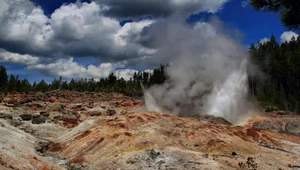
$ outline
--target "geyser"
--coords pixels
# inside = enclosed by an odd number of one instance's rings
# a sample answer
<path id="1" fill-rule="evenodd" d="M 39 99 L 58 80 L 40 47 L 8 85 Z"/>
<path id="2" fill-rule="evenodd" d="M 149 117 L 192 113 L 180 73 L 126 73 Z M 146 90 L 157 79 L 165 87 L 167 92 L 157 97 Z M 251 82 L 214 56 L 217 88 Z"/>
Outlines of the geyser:
<path id="1" fill-rule="evenodd" d="M 236 124 L 242 115 L 248 113 L 247 98 L 247 74 L 246 70 L 247 62 L 247 53 L 244 47 L 238 43 L 235 38 L 223 32 L 222 24 L 216 19 L 209 23 L 200 22 L 191 27 L 175 19 L 171 20 L 164 20 L 158 21 L 153 24 L 142 33 L 146 36 L 142 38 L 147 40 L 147 37 L 156 37 L 151 39 L 151 43 L 146 42 L 157 49 L 157 57 L 153 59 L 162 63 L 168 63 L 165 72 L 168 78 L 164 84 L 160 85 L 156 85 L 144 91 L 147 108 L 150 111 L 160 111 L 180 116 L 192 116 L 196 114 L 207 114 L 223 117 L 232 123 Z"/>
<path id="2" fill-rule="evenodd" d="M 239 69 L 232 72 L 227 79 L 223 84 L 215 83 L 212 93 L 208 97 L 204 106 L 205 106 L 204 113 L 215 116 L 222 117 L 234 124 L 238 123 L 238 118 L 239 120 L 240 113 L 245 112 L 245 108 L 247 108 L 247 93 L 248 95 L 247 82 L 248 78 L 247 74 L 246 65 L 247 61 L 244 61 Z"/>

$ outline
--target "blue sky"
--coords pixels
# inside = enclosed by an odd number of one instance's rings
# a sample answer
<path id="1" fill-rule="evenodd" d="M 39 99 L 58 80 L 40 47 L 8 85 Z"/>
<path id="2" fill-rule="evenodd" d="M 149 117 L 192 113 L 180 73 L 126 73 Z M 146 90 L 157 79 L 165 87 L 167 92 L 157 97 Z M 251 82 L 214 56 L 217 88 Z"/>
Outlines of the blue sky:
<path id="1" fill-rule="evenodd" d="M 55 61 L 56 60 L 63 59 L 60 64 L 65 62 L 64 58 L 66 58 L 66 62 L 69 61 L 69 67 L 76 67 L 77 70 L 83 70 L 84 74 L 82 76 L 87 75 L 92 78 L 96 74 L 89 72 L 92 71 L 88 69 L 89 65 L 94 65 L 102 72 L 104 77 L 107 73 L 103 68 L 115 69 L 121 67 L 134 69 L 135 68 L 140 68 L 138 62 L 143 58 L 130 60 L 120 60 L 121 56 L 113 52 L 104 45 L 102 51 L 96 48 L 92 51 L 85 54 L 81 54 L 90 49 L 88 45 L 86 49 L 83 48 L 84 44 L 76 46 L 72 44 L 70 46 L 75 48 L 79 52 L 67 51 L 62 52 L 59 51 L 51 53 L 48 49 L 47 54 L 43 51 L 34 51 L 36 47 L 28 47 L 26 50 L 26 45 L 20 45 L 22 49 L 18 50 L 15 46 L 12 50 L 4 39 L 2 44 L 0 39 L 0 49 L 16 54 L 25 55 L 27 54 L 33 56 L 33 59 L 39 58 L 39 63 L 35 64 L 40 66 L 34 66 L 18 62 L 11 62 L 12 59 L 0 61 L 0 64 L 5 66 L 8 70 L 8 74 L 19 74 L 21 78 L 27 78 L 32 82 L 44 79 L 48 82 L 62 74 L 68 78 L 73 75 L 81 74 L 81 72 L 70 74 L 57 73 L 44 69 L 44 66 L 50 69 L 58 67 L 63 69 L 65 73 L 68 68 L 64 66 L 58 66 L 57 61 L 55 66 L 51 65 L 51 60 Z M 221 5 L 223 8 L 214 14 L 203 12 L 190 15 L 186 20 L 189 25 L 199 21 L 207 21 L 207 19 L 213 16 L 217 16 L 223 23 L 228 30 L 238 30 L 241 35 L 241 44 L 247 47 L 252 43 L 256 43 L 264 38 L 269 38 L 273 33 L 280 43 L 280 36 L 287 31 L 281 24 L 279 15 L 275 13 L 256 12 L 249 4 L 243 5 L 242 0 L 231 0 Z M 44 13 L 48 18 L 58 9 L 63 5 L 76 3 L 76 0 L 31 0 L 35 4 L 30 8 L 36 8 L 40 6 Z M 122 14 L 110 12 L 112 13 L 104 14 L 114 18 L 122 26 L 129 21 L 137 21 L 136 17 L 135 19 L 126 16 L 122 18 Z M 61 46 L 69 44 L 65 41 L 69 41 L 70 37 L 65 37 Z M 99 66 L 103 63 L 118 63 L 116 64 L 112 64 L 109 68 L 107 65 Z M 141 44 L 134 44 L 125 49 L 136 47 L 138 48 Z M 99 34 L 99 33 L 94 36 L 102 37 L 106 35 L 106 31 L 103 35 Z M 91 0 L 85 0 L 77 3 L 82 3 L 84 2 L 91 3 Z M 71 31 L 58 34 L 62 37 Z M 136 25 L 141 24 L 147 25 L 151 23 L 136 23 Z M 103 0 L 95 0 L 98 2 L 103 2 Z M 107 39 L 103 39 L 101 42 L 107 41 Z M 131 56 L 131 48 L 128 52 Z M 106 55 L 112 55 L 112 57 L 106 57 Z M 141 20 L 142 16 L 140 16 L 138 20 Z M 44 25 L 46 29 L 48 23 Z M 154 15 L 153 20 L 157 19 Z M 153 17 L 147 17 L 148 20 Z M 92 39 L 90 43 L 94 43 Z M 83 50 L 79 50 L 82 46 Z M 132 51 L 135 55 L 134 49 Z M 126 64 L 128 63 L 135 63 L 133 64 Z M 93 55 L 97 56 L 96 59 Z M 110 5 L 108 3 L 104 5 Z M 60 29 L 65 27 L 59 27 Z M 97 43 L 96 39 L 94 42 Z M 130 33 L 130 31 L 125 34 Z"/>
<path id="2" fill-rule="evenodd" d="M 270 37 L 273 33 L 280 41 L 280 35 L 286 30 L 281 23 L 279 14 L 275 13 L 271 13 L 255 11 L 249 4 L 242 8 L 242 0 L 232 0 L 225 4 L 224 8 L 216 14 L 227 26 L 240 30 L 243 35 L 243 43 L 246 45 L 253 43 L 258 43 L 256 42 L 265 37 Z M 77 0 L 53 0 L 49 1 L 41 0 L 33 0 L 36 4 L 41 6 L 47 15 L 51 15 L 54 10 L 58 8 L 65 3 L 75 3 Z M 215 15 L 213 14 L 202 13 L 193 15 L 188 19 L 189 22 L 193 22 L 201 20 L 206 19 L 210 16 Z M 81 2 L 90 2 L 90 0 L 81 0 Z"/>

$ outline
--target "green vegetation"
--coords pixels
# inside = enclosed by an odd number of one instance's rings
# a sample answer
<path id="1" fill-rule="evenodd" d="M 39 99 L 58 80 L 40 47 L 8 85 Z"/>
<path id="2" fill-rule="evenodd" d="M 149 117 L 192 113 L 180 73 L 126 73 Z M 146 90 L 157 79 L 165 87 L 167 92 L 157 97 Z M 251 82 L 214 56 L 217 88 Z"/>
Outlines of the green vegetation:
<path id="1" fill-rule="evenodd" d="M 300 112 L 300 36 L 296 38 L 292 38 L 291 42 L 286 42 L 279 44 L 274 36 L 271 36 L 270 41 L 265 43 L 251 44 L 249 51 L 251 63 L 253 63 L 255 67 L 249 67 L 249 95 L 258 101 L 270 111 L 279 108 L 285 110 L 295 111 Z M 126 81 L 122 78 L 118 79 L 112 72 L 107 78 L 102 78 L 97 81 L 93 79 L 81 79 L 77 80 L 73 79 L 69 81 L 63 81 L 61 76 L 59 79 L 55 79 L 49 84 L 42 80 L 37 83 L 30 84 L 27 79 L 20 80 L 18 76 L 10 75 L 8 78 L 5 67 L 0 66 L 0 92 L 21 92 L 38 91 L 45 92 L 58 89 L 75 91 L 106 92 L 117 92 L 125 94 L 129 96 L 141 96 L 143 95 L 140 83 L 141 83 L 146 87 L 156 84 L 162 84 L 167 79 L 165 75 L 164 66 L 154 69 L 153 73 L 143 72 L 137 72 L 130 80 Z"/>
<path id="2" fill-rule="evenodd" d="M 112 72 L 107 78 L 102 78 L 98 81 L 91 79 L 80 79 L 78 80 L 72 79 L 69 81 L 63 81 L 61 76 L 59 79 L 55 79 L 49 84 L 42 80 L 39 83 L 35 82 L 32 84 L 26 79 L 21 80 L 18 76 L 11 75 L 8 77 L 5 66 L 0 66 L 0 92 L 45 92 L 58 89 L 65 90 L 77 91 L 81 92 L 85 91 L 94 92 L 109 92 L 107 93 L 116 92 L 125 94 L 129 96 L 142 96 L 143 94 L 140 84 L 141 83 L 146 87 L 156 84 L 160 84 L 164 82 L 166 78 L 164 74 L 164 66 L 161 66 L 153 71 L 153 73 L 143 72 L 138 72 L 134 74 L 133 78 L 127 81 L 122 78 L 118 79 Z"/>
<path id="3" fill-rule="evenodd" d="M 277 12 L 280 13 L 282 23 L 288 28 L 292 30 L 295 30 L 300 31 L 300 22 L 299 17 L 300 19 L 300 1 L 298 0 L 251 0 L 250 3 L 254 8 L 255 9 L 259 11 L 273 12 Z"/>
<path id="4" fill-rule="evenodd" d="M 293 37 L 290 42 L 286 42 L 279 44 L 274 36 L 271 36 L 270 41 L 265 43 L 260 43 L 256 46 L 252 43 L 249 50 L 252 62 L 259 68 L 255 69 L 256 73 L 249 76 L 249 91 L 256 99 L 269 108 L 273 108 L 275 105 L 281 109 L 293 111 L 300 111 L 300 43 L 300 35 L 297 39 Z"/>

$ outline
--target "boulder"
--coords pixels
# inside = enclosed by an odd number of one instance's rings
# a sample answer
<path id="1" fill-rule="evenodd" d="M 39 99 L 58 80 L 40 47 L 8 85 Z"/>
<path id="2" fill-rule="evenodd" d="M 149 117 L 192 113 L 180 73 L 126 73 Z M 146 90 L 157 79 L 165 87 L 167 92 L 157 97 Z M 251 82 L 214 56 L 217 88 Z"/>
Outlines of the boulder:
<path id="1" fill-rule="evenodd" d="M 46 122 L 46 118 L 43 116 L 35 116 L 34 118 L 33 116 L 32 123 L 35 124 L 41 124 Z"/>
<path id="2" fill-rule="evenodd" d="M 116 114 L 118 112 L 114 111 L 116 110 L 108 109 L 106 113 L 107 113 L 107 116 L 112 116 Z"/>
<path id="3" fill-rule="evenodd" d="M 277 115 L 288 115 L 288 112 L 284 111 L 279 111 L 278 110 Z"/>
<path id="4" fill-rule="evenodd" d="M 300 121 L 293 120 L 295 121 L 291 121 L 287 123 L 285 128 L 287 133 L 290 134 L 300 136 Z"/>
<path id="5" fill-rule="evenodd" d="M 231 125 L 233 124 L 231 123 L 225 119 L 221 117 L 217 117 L 210 115 L 196 115 L 196 118 L 200 121 L 208 122 L 216 124 Z"/>
<path id="6" fill-rule="evenodd" d="M 41 111 L 40 114 L 42 116 L 49 117 L 50 115 L 50 113 L 45 111 Z"/>
<path id="7" fill-rule="evenodd" d="M 23 124 L 22 119 L 23 118 L 17 117 L 15 118 L 10 121 L 10 124 L 15 127 L 21 126 Z"/>
<path id="8" fill-rule="evenodd" d="M 101 116 L 106 114 L 100 111 L 93 111 L 88 114 L 91 116 Z"/>
<path id="9" fill-rule="evenodd" d="M 255 122 L 252 127 L 258 129 L 265 130 L 273 132 L 278 133 L 283 131 L 281 125 L 276 121 L 264 121 L 260 122 Z"/>
<path id="10" fill-rule="evenodd" d="M 52 106 L 50 110 L 53 111 L 59 112 L 63 111 L 63 108 L 60 104 L 56 104 Z"/>
<path id="11" fill-rule="evenodd" d="M 30 121 L 32 119 L 32 115 L 30 114 L 23 114 L 19 116 L 23 119 L 22 120 L 26 121 Z"/>

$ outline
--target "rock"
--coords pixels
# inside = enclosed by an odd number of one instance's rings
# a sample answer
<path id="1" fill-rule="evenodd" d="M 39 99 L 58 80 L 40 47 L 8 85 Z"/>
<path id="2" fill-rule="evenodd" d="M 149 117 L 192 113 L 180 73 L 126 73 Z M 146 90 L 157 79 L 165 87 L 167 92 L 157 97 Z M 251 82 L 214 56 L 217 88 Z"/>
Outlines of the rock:
<path id="1" fill-rule="evenodd" d="M 41 124 L 46 122 L 46 118 L 43 116 L 36 116 L 38 117 L 33 117 L 32 122 L 34 124 Z"/>
<path id="2" fill-rule="evenodd" d="M 27 133 L 28 133 L 32 134 L 34 131 L 32 127 L 30 126 L 26 126 L 23 130 Z"/>
<path id="3" fill-rule="evenodd" d="M 30 121 L 32 119 L 32 115 L 30 114 L 23 114 L 19 116 L 23 119 L 22 120 L 26 121 Z"/>
<path id="4" fill-rule="evenodd" d="M 233 124 L 229 122 L 225 119 L 221 117 L 217 117 L 210 115 L 196 115 L 196 118 L 200 121 L 204 121 L 216 124 L 231 125 Z"/>
<path id="5" fill-rule="evenodd" d="M 41 115 L 47 117 L 51 116 L 50 115 L 50 113 L 45 111 L 41 111 L 40 114 Z"/>
<path id="6" fill-rule="evenodd" d="M 98 111 L 92 111 L 94 112 L 90 112 L 89 115 L 92 116 L 99 116 L 106 115 L 102 112 Z"/>
<path id="7" fill-rule="evenodd" d="M 203 154 L 202 157 L 204 158 L 208 158 L 209 156 L 209 154 Z"/>
<path id="8" fill-rule="evenodd" d="M 13 119 L 13 115 L 9 114 L 5 114 L 5 119 L 11 119 L 9 120 Z"/>
<path id="9" fill-rule="evenodd" d="M 48 150 L 49 146 L 53 144 L 54 143 L 49 141 L 43 142 L 45 141 L 42 141 L 38 142 L 35 146 L 35 150 L 41 153 L 43 153 Z"/>
<path id="10" fill-rule="evenodd" d="M 11 120 L 10 124 L 15 127 L 17 127 L 23 124 L 22 119 L 23 118 L 17 117 L 16 118 Z"/>
<path id="11" fill-rule="evenodd" d="M 162 154 L 160 152 L 153 149 L 152 149 L 147 151 L 149 156 L 152 160 L 154 160 L 159 156 Z"/>
<path id="12" fill-rule="evenodd" d="M 237 153 L 236 152 L 232 152 L 232 156 L 237 156 Z"/>
<path id="13" fill-rule="evenodd" d="M 278 122 L 274 121 L 264 121 L 262 122 L 255 122 L 252 127 L 258 129 L 265 130 L 278 133 L 278 132 L 282 132 L 282 128 Z"/>
<path id="14" fill-rule="evenodd" d="M 59 112 L 63 111 L 63 108 L 60 104 L 56 104 L 52 106 L 50 110 L 53 111 Z"/>
<path id="15" fill-rule="evenodd" d="M 300 122 L 298 121 L 291 121 L 287 123 L 285 128 L 287 133 L 294 135 L 296 135 L 300 136 Z"/>
<path id="16" fill-rule="evenodd" d="M 3 119 L 12 119 L 14 117 L 10 114 L 2 113 L 0 113 L 0 118 Z"/>
<path id="17" fill-rule="evenodd" d="M 112 116 L 116 114 L 118 112 L 114 111 L 116 110 L 108 109 L 106 113 L 107 113 L 107 116 Z"/>
<path id="18" fill-rule="evenodd" d="M 288 112 L 284 111 L 278 111 L 277 114 L 280 115 L 288 115 Z"/>
<path id="19" fill-rule="evenodd" d="M 61 115 L 56 115 L 52 118 L 55 120 L 62 120 L 63 116 Z"/>

